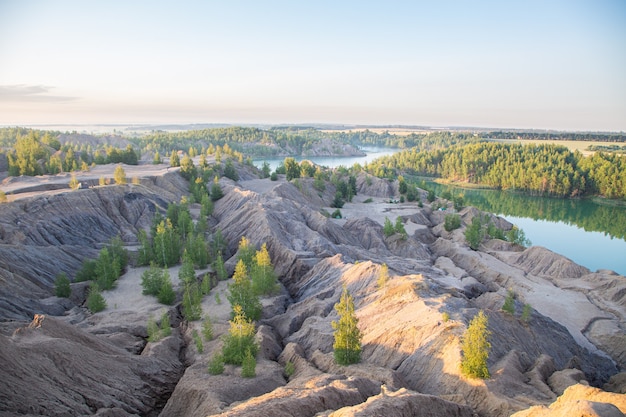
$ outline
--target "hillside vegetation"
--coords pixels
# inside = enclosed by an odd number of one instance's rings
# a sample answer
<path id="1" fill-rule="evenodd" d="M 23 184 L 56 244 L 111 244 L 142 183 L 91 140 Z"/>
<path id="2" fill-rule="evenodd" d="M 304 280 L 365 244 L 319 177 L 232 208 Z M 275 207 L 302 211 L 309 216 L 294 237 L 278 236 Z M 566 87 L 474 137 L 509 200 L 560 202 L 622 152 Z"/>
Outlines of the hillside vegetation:
<path id="1" fill-rule="evenodd" d="M 626 197 L 626 160 L 618 155 L 597 153 L 588 158 L 559 145 L 530 145 L 481 142 L 454 146 L 444 149 L 422 152 L 415 148 L 403 151 L 393 155 L 381 158 L 367 165 L 366 170 L 379 177 L 395 178 L 402 173 L 406 173 L 439 177 L 452 181 L 480 184 L 499 189 L 513 189 L 527 192 L 534 195 L 546 195 L 560 197 L 573 197 L 599 194 L 608 198 L 618 198 L 622 199 Z"/>

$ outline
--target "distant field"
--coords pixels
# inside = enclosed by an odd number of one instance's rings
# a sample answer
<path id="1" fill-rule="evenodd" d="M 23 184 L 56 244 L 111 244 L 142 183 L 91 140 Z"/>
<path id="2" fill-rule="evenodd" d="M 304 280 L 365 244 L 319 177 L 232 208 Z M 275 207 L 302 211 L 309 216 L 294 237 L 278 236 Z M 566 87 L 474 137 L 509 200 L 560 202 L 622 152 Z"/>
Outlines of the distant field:
<path id="1" fill-rule="evenodd" d="M 593 154 L 596 151 L 590 151 L 586 149 L 591 145 L 598 146 L 608 146 L 615 145 L 615 142 L 593 141 L 581 141 L 559 140 L 547 140 L 533 139 L 527 140 L 505 139 L 490 139 L 490 141 L 506 143 L 519 143 L 526 144 L 530 143 L 537 144 L 556 144 L 564 146 L 573 151 L 577 150 L 586 156 Z"/>

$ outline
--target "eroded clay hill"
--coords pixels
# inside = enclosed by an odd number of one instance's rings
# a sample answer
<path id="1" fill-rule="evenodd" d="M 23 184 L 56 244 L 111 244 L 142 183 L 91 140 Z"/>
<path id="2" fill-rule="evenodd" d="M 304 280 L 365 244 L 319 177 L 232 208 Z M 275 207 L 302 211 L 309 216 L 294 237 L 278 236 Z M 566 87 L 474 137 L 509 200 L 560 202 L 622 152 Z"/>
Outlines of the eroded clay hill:
<path id="1" fill-rule="evenodd" d="M 82 319 L 75 313 L 76 326 L 51 320 L 52 325 L 0 335 L 2 369 L 10 369 L 0 383 L 3 398 L 21 398 L 6 408 L 10 415 L 64 415 L 63 403 L 75 404 L 76 414 L 149 415 L 162 407 L 161 416 L 353 416 L 397 415 L 463 416 L 556 415 L 578 404 L 603 416 L 626 411 L 619 395 L 591 389 L 588 385 L 623 394 L 626 342 L 626 279 L 608 271 L 593 273 L 543 248 L 526 249 L 498 241 L 490 241 L 474 252 L 463 242 L 463 228 L 448 234 L 443 228 L 443 214 L 415 204 L 385 203 L 395 192 L 395 183 L 359 176 L 357 198 L 342 209 L 344 219 L 331 219 L 323 215 L 335 192 L 330 183 L 322 194 L 312 187 L 312 180 L 300 179 L 298 183 L 252 179 L 238 182 L 221 179 L 225 196 L 215 204 L 212 224 L 221 230 L 233 256 L 242 235 L 258 246 L 266 242 L 284 290 L 279 296 L 264 300 L 265 311 L 256 334 L 261 347 L 255 379 L 242 378 L 238 369 L 228 366 L 222 376 L 208 375 L 207 360 L 222 346 L 219 337 L 206 344 L 202 354 L 189 345 L 192 331 L 199 324 L 179 322 L 173 310 L 175 335 L 134 352 L 111 345 L 123 340 L 124 326 L 96 326 L 106 320 L 123 320 L 124 315 L 104 312 Z M 353 296 L 363 336 L 362 363 L 346 367 L 336 366 L 332 356 L 334 307 L 345 284 Z M 470 319 L 481 309 L 489 316 L 492 350 L 488 363 L 492 377 L 486 381 L 466 379 L 459 371 L 461 337 Z M 164 209 L 157 192 L 133 199 L 132 210 L 124 209 L 132 190 L 120 188 L 111 194 L 108 212 L 137 213 L 113 216 L 111 231 L 118 230 L 128 243 L 138 228 L 148 227 L 151 209 Z M 49 297 L 49 285 L 38 283 L 36 276 L 54 277 L 55 267 L 42 265 L 6 274 L 2 289 L 8 293 L 27 284 L 38 290 L 29 297 L 39 299 Z M 10 240 L 8 231 L 1 236 L 13 250 L 29 249 L 43 261 L 57 245 L 47 239 L 46 244 L 33 244 L 43 233 L 30 232 L 24 241 Z M 203 305 L 205 313 L 214 316 L 216 336 L 228 331 L 228 307 L 217 303 L 211 294 Z M 49 220 L 73 237 L 68 217 L 80 215 L 68 208 L 51 212 L 44 208 L 29 222 Z M 386 216 L 393 222 L 400 215 L 409 237 L 384 237 L 382 225 Z M 42 388 L 39 395 L 29 399 L 26 387 L 40 383 L 58 382 L 70 400 L 51 388 Z M 515 316 L 500 311 L 508 289 L 517 293 Z M 30 311 L 25 300 L 11 308 L 5 317 L 24 317 Z M 159 378 L 169 381 L 176 377 L 174 392 L 157 391 L 153 386 Z M 87 381 L 96 388 L 102 383 L 101 396 L 86 395 L 76 386 Z M 390 278 L 382 288 L 376 282 L 382 263 L 389 267 Z M 520 314 L 525 302 L 533 307 L 529 322 L 521 321 Z M 477 212 L 469 207 L 460 213 L 466 225 Z M 46 391 L 52 397 L 45 409 L 35 406 Z M 61 315 L 64 309 L 49 299 L 34 304 L 37 309 L 52 303 Z M 80 261 L 78 255 L 62 263 L 68 270 Z M 295 364 L 294 375 L 284 375 L 286 362 Z M 69 365 L 63 352 L 80 352 Z M 100 359 L 101 368 L 91 365 L 90 352 Z M 122 393 L 114 391 L 127 379 L 129 388 Z M 115 328 L 115 338 L 102 334 L 108 328 Z M 69 371 L 81 376 L 75 379 L 62 377 Z M 225 284 L 213 289 L 224 297 Z M 17 378 L 23 373 L 28 384 L 19 384 Z M 97 238 L 85 246 L 94 249 Z M 175 360 L 170 352 L 181 349 Z M 38 358 L 50 358 L 34 365 Z M 234 257 L 226 265 L 234 267 Z M 501 219 L 493 220 L 506 227 Z"/>

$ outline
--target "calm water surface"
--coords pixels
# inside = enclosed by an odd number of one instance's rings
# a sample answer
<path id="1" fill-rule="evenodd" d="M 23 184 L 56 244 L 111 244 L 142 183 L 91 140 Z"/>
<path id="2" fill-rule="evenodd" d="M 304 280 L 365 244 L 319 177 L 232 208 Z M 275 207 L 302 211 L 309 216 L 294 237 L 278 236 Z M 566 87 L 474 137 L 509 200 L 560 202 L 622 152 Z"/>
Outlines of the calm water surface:
<path id="1" fill-rule="evenodd" d="M 463 195 L 465 204 L 499 215 L 521 228 L 533 245 L 545 247 L 568 258 L 592 271 L 607 269 L 626 275 L 626 208 L 598 204 L 591 200 L 569 200 L 527 196 L 522 194 L 504 191 L 466 189 L 429 182 L 427 186 L 433 188 L 437 194 L 447 189 L 454 195 Z M 318 164 L 333 168 L 340 166 L 351 167 L 354 163 L 364 164 L 382 156 L 393 154 L 399 150 L 390 148 L 362 148 L 368 155 L 363 157 L 315 157 L 295 158 L 299 160 L 308 159 Z M 254 164 L 260 168 L 265 160 L 273 170 L 284 161 L 283 157 L 255 160 Z"/>
<path id="2" fill-rule="evenodd" d="M 481 210 L 491 212 L 505 218 L 523 230 L 534 246 L 542 246 L 567 257 L 577 263 L 595 271 L 599 269 L 609 269 L 626 276 L 626 208 L 599 204 L 590 199 L 576 200 L 535 197 L 507 191 L 465 189 L 431 182 L 427 182 L 427 186 L 432 187 L 438 194 L 447 189 L 454 195 L 462 195 L 466 205 L 472 205 Z"/>

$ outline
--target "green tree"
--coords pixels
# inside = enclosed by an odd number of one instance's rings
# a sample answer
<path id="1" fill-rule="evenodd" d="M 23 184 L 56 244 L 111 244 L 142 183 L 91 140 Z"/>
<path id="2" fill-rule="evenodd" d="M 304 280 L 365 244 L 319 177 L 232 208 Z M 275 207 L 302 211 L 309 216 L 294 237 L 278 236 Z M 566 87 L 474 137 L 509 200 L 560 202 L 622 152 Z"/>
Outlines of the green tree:
<path id="1" fill-rule="evenodd" d="M 228 274 L 225 267 L 221 251 L 220 251 L 215 259 L 214 263 L 213 264 L 213 269 L 214 269 L 219 280 L 224 280 L 228 279 Z"/>
<path id="2" fill-rule="evenodd" d="M 172 333 L 170 322 L 170 319 L 167 311 L 164 311 L 161 317 L 160 330 L 162 337 L 166 337 L 171 335 Z"/>
<path id="3" fill-rule="evenodd" d="M 259 251 L 256 252 L 251 270 L 251 275 L 253 292 L 257 295 L 263 295 L 276 293 L 279 289 L 277 279 L 266 244 L 264 243 Z"/>
<path id="4" fill-rule="evenodd" d="M 157 299 L 159 303 L 167 305 L 172 305 L 176 298 L 176 294 L 173 288 L 169 273 L 166 269 L 163 272 L 163 279 L 160 290 L 157 295 Z"/>
<path id="5" fill-rule="evenodd" d="M 102 295 L 97 283 L 93 283 L 90 287 L 87 299 L 86 301 L 88 309 L 93 313 L 96 313 L 104 310 L 107 306 L 106 301 Z"/>
<path id="6" fill-rule="evenodd" d="M 301 174 L 301 170 L 300 165 L 296 162 L 294 158 L 289 157 L 284 160 L 285 173 L 287 181 L 291 181 L 293 179 L 300 178 Z"/>
<path id="7" fill-rule="evenodd" d="M 209 362 L 208 366 L 208 370 L 209 374 L 214 375 L 219 375 L 223 373 L 224 371 L 224 356 L 220 353 L 215 353 Z"/>
<path id="8" fill-rule="evenodd" d="M 153 164 L 157 165 L 158 164 L 162 164 L 163 162 L 160 155 L 158 151 L 156 151 L 153 158 Z"/>
<path id="9" fill-rule="evenodd" d="M 224 171 L 224 176 L 234 181 L 238 181 L 239 180 L 239 176 L 234 166 L 232 159 L 229 158 L 226 162 L 225 164 Z"/>
<path id="10" fill-rule="evenodd" d="M 212 201 L 216 201 L 222 198 L 224 195 L 223 191 L 219 183 L 218 177 L 216 176 L 213 181 L 213 183 L 211 189 L 210 196 Z"/>
<path id="11" fill-rule="evenodd" d="M 170 159 L 170 166 L 173 167 L 179 167 L 180 165 L 180 159 L 178 153 L 178 151 L 174 150 L 171 152 Z"/>
<path id="12" fill-rule="evenodd" d="M 242 377 L 248 378 L 252 378 L 256 376 L 256 359 L 252 354 L 250 350 L 248 350 L 245 355 L 242 362 Z"/>
<path id="13" fill-rule="evenodd" d="M 464 375 L 474 378 L 486 379 L 491 377 L 487 366 L 487 362 L 491 345 L 488 339 L 491 333 L 488 329 L 488 318 L 482 310 L 471 320 L 467 329 L 462 338 L 462 349 L 463 357 L 461 363 L 461 370 Z"/>
<path id="14" fill-rule="evenodd" d="M 502 310 L 512 315 L 516 314 L 515 313 L 515 294 L 512 290 L 508 290 L 507 295 L 505 298 L 504 305 L 503 303 Z"/>
<path id="15" fill-rule="evenodd" d="M 211 320 L 210 316 L 206 316 L 202 323 L 202 333 L 205 340 L 208 341 L 212 340 L 214 336 L 214 332 L 212 320 Z"/>
<path id="16" fill-rule="evenodd" d="M 163 284 L 165 270 L 162 269 L 153 262 L 147 270 L 142 273 L 141 280 L 142 290 L 142 294 L 147 295 L 157 296 Z"/>
<path id="17" fill-rule="evenodd" d="M 266 161 L 264 161 L 261 170 L 261 174 L 262 172 L 261 178 L 266 178 L 270 177 L 271 171 L 271 169 L 269 163 Z"/>
<path id="18" fill-rule="evenodd" d="M 334 343 L 333 345 L 335 361 L 341 365 L 346 365 L 360 362 L 361 348 L 361 332 L 358 327 L 358 320 L 355 314 L 355 310 L 352 296 L 349 293 L 346 286 L 344 286 L 340 300 L 334 307 L 339 316 L 338 321 L 333 321 L 332 326 L 334 330 Z"/>
<path id="19" fill-rule="evenodd" d="M 183 290 L 183 295 L 182 308 L 183 314 L 186 320 L 191 321 L 199 320 L 202 315 L 202 306 L 201 308 L 202 294 L 201 289 L 197 282 L 193 283 L 185 284 Z"/>
<path id="20" fill-rule="evenodd" d="M 197 283 L 197 281 L 193 261 L 191 257 L 186 250 L 183 255 L 181 268 L 180 268 L 178 273 L 178 277 L 181 283 L 185 285 Z"/>
<path id="21" fill-rule="evenodd" d="M 233 316 L 237 314 L 234 310 L 234 306 L 240 306 L 244 315 L 252 320 L 258 320 L 261 316 L 262 310 L 262 306 L 258 297 L 254 292 L 250 278 L 244 261 L 240 259 L 237 264 L 233 276 L 233 282 L 228 287 L 229 293 L 227 298 L 233 307 Z"/>
<path id="22" fill-rule="evenodd" d="M 148 336 L 148 341 L 153 343 L 158 341 L 161 339 L 161 335 L 159 327 L 156 322 L 156 321 L 152 315 L 148 318 L 147 326 L 146 324 L 146 329 Z"/>
<path id="23" fill-rule="evenodd" d="M 253 264 L 256 251 L 254 247 L 246 236 L 242 236 L 238 245 L 237 258 L 243 261 L 245 265 L 249 270 Z"/>
<path id="24" fill-rule="evenodd" d="M 71 291 L 70 282 L 66 274 L 62 272 L 62 273 L 58 274 L 55 280 L 55 295 L 58 297 L 67 298 L 71 295 Z"/>
<path id="25" fill-rule="evenodd" d="M 407 233 L 404 226 L 402 219 L 400 216 L 398 216 L 395 223 L 394 228 L 394 232 L 399 234 L 403 236 L 403 238 L 407 238 Z"/>
<path id="26" fill-rule="evenodd" d="M 230 322 L 230 327 L 229 332 L 224 339 L 222 354 L 225 363 L 237 365 L 241 365 L 244 359 L 249 352 L 254 358 L 258 351 L 258 346 L 254 339 L 255 331 L 255 324 L 246 315 L 240 305 L 233 305 L 234 317 Z"/>
<path id="27" fill-rule="evenodd" d="M 388 237 L 393 235 L 395 233 L 395 229 L 393 224 L 389 218 L 385 217 L 385 219 L 383 227 L 383 232 L 384 236 Z"/>
<path id="28" fill-rule="evenodd" d="M 447 214 L 445 215 L 444 224 L 444 229 L 449 232 L 453 231 L 461 226 L 461 219 L 459 215 L 457 214 Z"/>
<path id="29" fill-rule="evenodd" d="M 202 196 L 200 201 L 201 205 L 201 216 L 205 217 L 210 216 L 213 212 L 213 204 L 207 193 L 204 193 Z"/>
<path id="30" fill-rule="evenodd" d="M 121 165 L 117 165 L 117 166 L 114 171 L 114 178 L 115 182 L 119 185 L 123 185 L 127 183 L 126 177 L 126 173 Z"/>
<path id="31" fill-rule="evenodd" d="M 148 238 L 146 231 L 142 229 L 140 229 L 137 236 L 140 246 L 138 253 L 137 261 L 137 265 L 141 266 L 150 264 L 154 258 L 152 244 Z"/>
<path id="32" fill-rule="evenodd" d="M 106 290 L 110 289 L 114 287 L 117 279 L 120 276 L 121 270 L 120 260 L 112 254 L 108 247 L 100 250 L 98 259 L 96 260 L 95 271 L 95 280 L 97 283 L 99 288 Z"/>
<path id="33" fill-rule="evenodd" d="M 169 218 L 161 222 L 157 225 L 153 241 L 153 252 L 156 263 L 161 266 L 168 267 L 174 265 L 179 262 L 180 256 L 180 238 L 177 231 L 174 228 Z"/>
<path id="34" fill-rule="evenodd" d="M 484 237 L 484 231 L 483 224 L 479 215 L 473 217 L 471 225 L 467 226 L 465 233 L 465 237 L 468 244 L 470 248 L 477 251 Z"/>
<path id="35" fill-rule="evenodd" d="M 184 178 L 188 180 L 195 179 L 197 172 L 194 164 L 192 159 L 188 156 L 184 156 L 180 162 L 180 173 Z"/>
<path id="36" fill-rule="evenodd" d="M 532 308 L 530 304 L 526 303 L 527 304 L 524 304 L 522 313 L 521 318 L 521 319 L 524 323 L 528 323 L 530 320 L 532 312 Z"/>
<path id="37" fill-rule="evenodd" d="M 331 204 L 331 207 L 336 208 L 341 208 L 344 206 L 345 202 L 343 199 L 342 193 L 339 191 L 337 191 Z"/>

